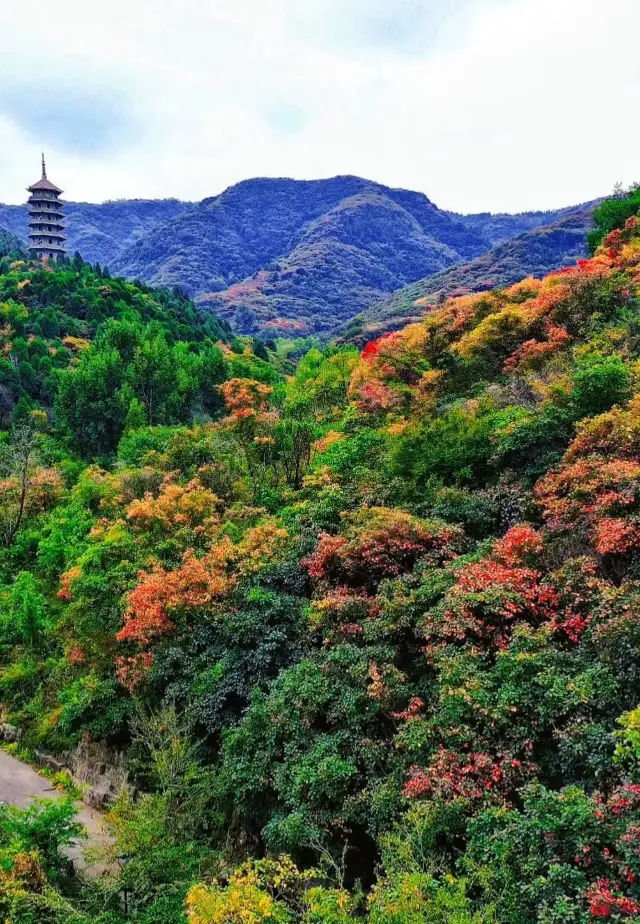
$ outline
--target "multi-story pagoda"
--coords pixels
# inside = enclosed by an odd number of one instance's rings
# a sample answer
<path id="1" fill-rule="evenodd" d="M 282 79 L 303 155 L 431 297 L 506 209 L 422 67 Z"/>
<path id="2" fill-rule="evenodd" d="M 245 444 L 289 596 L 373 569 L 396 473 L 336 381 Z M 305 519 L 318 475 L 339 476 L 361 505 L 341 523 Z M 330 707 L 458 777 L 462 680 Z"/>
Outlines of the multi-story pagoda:
<path id="1" fill-rule="evenodd" d="M 29 211 L 29 233 L 30 253 L 33 258 L 44 260 L 57 260 L 66 253 L 65 243 L 66 239 L 63 208 L 63 204 L 60 198 L 62 191 L 47 179 L 45 161 L 43 153 L 42 158 L 42 175 L 41 180 L 27 188 L 31 195 L 28 201 Z"/>

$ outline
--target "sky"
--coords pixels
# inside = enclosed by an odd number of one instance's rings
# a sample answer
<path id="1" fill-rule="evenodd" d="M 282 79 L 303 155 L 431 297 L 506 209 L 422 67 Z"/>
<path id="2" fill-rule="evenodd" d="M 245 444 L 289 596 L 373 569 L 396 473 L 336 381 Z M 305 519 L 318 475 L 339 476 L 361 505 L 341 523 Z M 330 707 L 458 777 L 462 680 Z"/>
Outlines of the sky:
<path id="1" fill-rule="evenodd" d="M 305 179 L 353 173 L 382 183 L 425 192 L 438 206 L 462 212 L 544 209 L 585 201 L 610 192 L 614 183 L 640 181 L 640 121 L 636 115 L 640 94 L 640 0 L 151 0 L 30 0 L 24 3 L 0 2 L 0 202 L 24 202 L 25 186 L 39 178 L 40 151 L 46 151 L 49 177 L 74 201 L 175 197 L 194 201 L 217 194 L 229 185 L 254 176 L 288 176 Z"/>

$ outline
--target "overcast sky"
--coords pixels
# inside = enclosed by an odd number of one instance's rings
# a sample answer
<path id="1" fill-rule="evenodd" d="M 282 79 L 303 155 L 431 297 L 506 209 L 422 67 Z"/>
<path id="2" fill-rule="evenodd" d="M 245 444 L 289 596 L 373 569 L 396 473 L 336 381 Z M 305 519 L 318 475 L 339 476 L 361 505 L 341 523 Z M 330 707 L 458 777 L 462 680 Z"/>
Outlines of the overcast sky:
<path id="1" fill-rule="evenodd" d="M 609 192 L 614 182 L 640 180 L 640 54 L 640 0 L 83 0 L 0 0 L 0 202 L 24 202 L 24 187 L 38 178 L 41 147 L 46 151 L 50 178 L 64 188 L 67 199 L 96 201 L 129 197 L 176 197 L 193 200 L 215 195 L 231 184 L 254 175 L 311 178 L 353 173 L 387 184 L 423 191 L 441 207 L 464 211 L 554 208 Z"/>

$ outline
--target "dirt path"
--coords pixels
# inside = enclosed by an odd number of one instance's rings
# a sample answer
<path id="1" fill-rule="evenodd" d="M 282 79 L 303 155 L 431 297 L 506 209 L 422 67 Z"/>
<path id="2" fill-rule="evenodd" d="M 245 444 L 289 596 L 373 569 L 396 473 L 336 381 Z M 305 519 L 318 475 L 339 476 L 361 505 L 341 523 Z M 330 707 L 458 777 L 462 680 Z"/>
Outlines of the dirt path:
<path id="1" fill-rule="evenodd" d="M 22 808 L 26 807 L 35 797 L 52 799 L 61 798 L 62 794 L 52 786 L 48 780 L 40 775 L 30 766 L 18 760 L 0 749 L 0 800 Z M 67 852 L 77 872 L 84 872 L 93 877 L 108 873 L 108 867 L 103 864 L 88 864 L 84 854 L 87 849 L 108 848 L 112 842 L 101 814 L 80 802 L 76 804 L 78 821 L 84 826 L 87 832 L 87 838 L 72 843 Z"/>

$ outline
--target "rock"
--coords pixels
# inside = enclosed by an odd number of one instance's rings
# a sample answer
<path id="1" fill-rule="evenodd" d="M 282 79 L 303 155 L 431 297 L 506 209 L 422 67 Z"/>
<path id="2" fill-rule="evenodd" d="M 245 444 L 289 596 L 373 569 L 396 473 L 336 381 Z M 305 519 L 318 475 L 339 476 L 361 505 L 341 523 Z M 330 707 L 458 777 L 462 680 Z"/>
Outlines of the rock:
<path id="1" fill-rule="evenodd" d="M 40 766 L 47 768 L 56 772 L 60 772 L 68 768 L 68 763 L 64 755 L 56 756 L 40 750 L 35 750 L 34 755 L 37 762 Z"/>
<path id="2" fill-rule="evenodd" d="M 88 805 L 100 810 L 104 810 L 114 803 L 121 791 L 127 791 L 133 800 L 137 796 L 137 788 L 129 782 L 124 765 L 124 754 L 103 744 L 85 739 L 72 751 L 54 755 L 42 750 L 36 750 L 34 754 L 37 764 L 54 772 L 68 771 L 74 784 L 80 787 L 82 801 Z M 19 729 L 6 723 L 0 725 L 0 737 L 7 741 L 20 740 L 23 732 Z"/>
<path id="3" fill-rule="evenodd" d="M 6 742 L 11 743 L 17 743 L 22 739 L 23 731 L 18 727 L 5 722 L 0 725 L 0 738 Z"/>
<path id="4" fill-rule="evenodd" d="M 101 743 L 85 739 L 70 754 L 69 762 L 74 782 L 83 787 L 83 801 L 97 808 L 104 809 L 114 802 L 121 791 L 131 789 L 124 765 L 124 754 Z"/>

